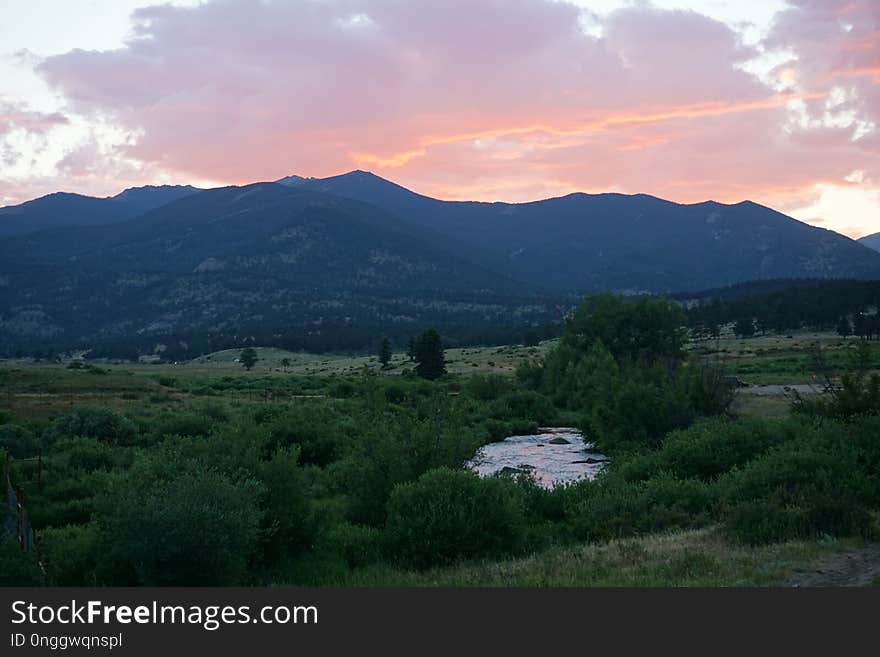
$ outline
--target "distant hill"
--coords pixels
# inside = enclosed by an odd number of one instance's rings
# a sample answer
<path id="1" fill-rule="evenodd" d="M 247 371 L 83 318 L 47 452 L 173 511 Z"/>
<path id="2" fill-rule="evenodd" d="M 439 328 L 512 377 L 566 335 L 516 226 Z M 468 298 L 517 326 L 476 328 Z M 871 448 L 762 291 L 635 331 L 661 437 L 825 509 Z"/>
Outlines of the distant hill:
<path id="1" fill-rule="evenodd" d="M 116 339 L 122 336 L 228 330 L 237 326 L 318 326 L 324 322 L 386 324 L 457 319 L 463 322 L 509 322 L 507 315 L 519 308 L 520 322 L 559 319 L 562 313 L 511 279 L 435 246 L 431 232 L 408 224 L 375 207 L 357 201 L 271 183 L 260 183 L 243 187 L 218 188 L 185 197 L 129 221 L 102 226 L 61 228 L 10 238 L 0 244 L 0 334 L 15 342 Z"/>
<path id="2" fill-rule="evenodd" d="M 601 290 L 670 294 L 772 279 L 880 279 L 880 254 L 842 235 L 812 227 L 748 200 L 731 206 L 713 202 L 683 205 L 644 195 L 578 194 L 521 204 L 442 201 L 423 196 L 369 173 L 358 171 L 325 179 L 290 176 L 275 182 L 201 190 L 186 186 L 136 187 L 105 199 L 58 193 L 0 211 L 0 353 L 22 348 L 117 343 L 159 344 L 164 337 L 177 336 L 177 354 L 188 354 L 189 345 L 245 344 L 248 335 L 283 344 L 362 345 L 385 332 L 401 338 L 427 326 L 456 326 L 483 336 L 504 325 L 520 331 L 558 322 L 584 293 Z"/>
<path id="3" fill-rule="evenodd" d="M 0 208 L 0 236 L 19 235 L 57 227 L 106 225 L 126 220 L 201 190 L 190 186 L 169 185 L 130 188 L 113 197 L 99 198 L 61 192 L 51 194 L 17 205 Z"/>
<path id="4" fill-rule="evenodd" d="M 863 237 L 857 241 L 861 242 L 860 243 L 876 251 L 880 251 L 880 233 L 876 233 L 871 235 Z"/>
<path id="5" fill-rule="evenodd" d="M 294 178 L 282 183 L 364 201 L 486 253 L 487 264 L 512 277 L 564 293 L 606 289 L 626 291 L 672 292 L 724 286 L 751 280 L 781 278 L 880 278 L 880 257 L 865 246 L 836 233 L 808 225 L 748 200 L 731 206 L 711 201 L 686 206 L 646 195 L 578 194 L 528 203 L 447 202 L 425 197 L 367 172 L 359 171 L 324 179 Z"/>

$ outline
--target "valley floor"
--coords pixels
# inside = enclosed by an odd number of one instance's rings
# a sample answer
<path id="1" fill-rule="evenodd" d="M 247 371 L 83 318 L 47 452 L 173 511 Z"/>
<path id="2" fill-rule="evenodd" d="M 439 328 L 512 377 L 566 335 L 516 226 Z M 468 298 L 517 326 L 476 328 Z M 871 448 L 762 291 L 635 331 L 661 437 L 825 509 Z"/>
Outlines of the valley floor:
<path id="1" fill-rule="evenodd" d="M 335 522 L 339 500 L 326 493 L 330 483 L 348 491 L 348 479 L 333 482 L 340 472 L 352 478 L 365 470 L 361 464 L 372 452 L 355 450 L 362 434 L 375 441 L 386 436 L 408 438 L 413 423 L 396 432 L 398 426 L 389 419 L 384 431 L 372 431 L 372 405 L 381 398 L 393 418 L 415 416 L 422 398 L 462 406 L 456 421 L 491 424 L 501 438 L 523 425 L 520 416 L 498 402 L 522 393 L 509 391 L 518 363 L 542 358 L 557 342 L 548 341 L 536 346 L 495 346 L 446 350 L 449 377 L 431 384 L 406 374 L 413 364 L 398 352 L 390 368 L 382 369 L 375 356 L 314 355 L 259 348 L 257 366 L 247 372 L 238 360 L 241 351 L 222 351 L 182 363 L 37 362 L 22 360 L 0 362 L 0 425 L 11 423 L 5 440 L 24 455 L 16 472 L 24 484 L 33 486 L 33 456 L 39 454 L 39 485 L 29 499 L 58 545 L 87 552 L 93 542 L 92 499 L 105 489 L 104 467 L 122 477 L 138 459 L 149 465 L 148 456 L 163 460 L 165 443 L 196 449 L 205 435 L 234 447 L 250 440 L 248 432 L 261 422 L 270 427 L 306 426 L 314 436 L 276 431 L 279 438 L 311 449 L 301 486 L 315 496 L 316 522 Z M 549 548 L 525 557 L 463 563 L 421 571 L 401 568 L 394 559 L 365 562 L 361 567 L 337 570 L 317 557 L 307 578 L 297 577 L 282 557 L 268 578 L 276 584 L 312 583 L 343 586 L 673 586 L 704 587 L 751 586 L 880 586 L 880 544 L 834 538 L 788 541 L 755 547 L 728 539 L 720 527 L 635 536 L 662 526 L 653 521 L 634 530 L 632 539 Z M 829 334 L 802 334 L 741 340 L 729 335 L 711 343 L 691 343 L 690 350 L 717 361 L 746 385 L 737 390 L 732 414 L 763 418 L 788 417 L 791 405 L 784 386 L 811 385 L 810 350 L 818 342 L 835 365 L 844 363 L 856 341 Z M 38 437 L 84 406 L 114 412 L 133 422 L 139 433 L 134 445 L 83 441 L 70 431 L 39 449 Z M 339 521 L 344 548 L 370 547 L 369 535 Z M 223 450 L 210 449 L 198 456 L 228 468 Z M 471 374 L 504 374 L 472 378 L 499 390 L 470 391 Z M 880 368 L 880 344 L 870 342 L 872 372 Z M 266 479 L 273 485 L 286 486 L 292 466 L 278 466 L 284 477 Z M 433 426 L 422 418 L 426 437 L 442 433 L 446 419 Z M 388 454 L 409 454 L 412 446 L 388 442 Z M 56 577 L 76 576 L 79 562 L 71 559 L 72 567 Z M 556 419 L 567 424 L 579 419 L 570 413 Z M 876 430 L 865 428 L 866 444 L 874 439 Z M 831 427 L 827 434 L 839 438 L 849 435 Z M 825 442 L 811 457 L 824 458 Z M 140 508 L 136 508 L 136 526 L 140 532 Z M 253 467 L 262 474 L 265 458 Z M 555 538 L 532 545 L 551 545 Z M 355 465 L 344 471 L 338 463 Z"/>

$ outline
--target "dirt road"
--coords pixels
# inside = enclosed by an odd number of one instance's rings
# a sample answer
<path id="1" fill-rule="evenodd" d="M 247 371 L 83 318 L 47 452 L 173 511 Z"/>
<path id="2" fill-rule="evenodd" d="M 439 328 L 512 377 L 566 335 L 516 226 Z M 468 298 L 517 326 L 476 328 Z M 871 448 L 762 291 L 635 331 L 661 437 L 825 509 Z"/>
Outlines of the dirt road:
<path id="1" fill-rule="evenodd" d="M 874 544 L 861 548 L 853 549 L 832 556 L 816 564 L 815 568 L 797 573 L 786 582 L 786 586 L 799 587 L 851 587 L 880 586 L 880 544 Z"/>

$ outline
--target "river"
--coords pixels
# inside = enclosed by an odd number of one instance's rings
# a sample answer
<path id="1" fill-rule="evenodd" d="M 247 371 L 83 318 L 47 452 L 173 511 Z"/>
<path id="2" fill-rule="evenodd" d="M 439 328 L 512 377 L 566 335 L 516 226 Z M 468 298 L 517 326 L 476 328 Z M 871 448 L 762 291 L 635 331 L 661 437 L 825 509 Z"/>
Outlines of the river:
<path id="1" fill-rule="evenodd" d="M 512 474 L 530 472 L 540 486 L 549 488 L 559 483 L 569 483 L 577 480 L 596 478 L 608 459 L 596 451 L 591 443 L 586 442 L 582 433 L 575 428 L 563 427 L 539 428 L 538 433 L 531 435 L 511 436 L 501 441 L 488 444 L 481 449 L 469 465 L 481 476 L 489 476 L 499 473 L 508 473 Z"/>

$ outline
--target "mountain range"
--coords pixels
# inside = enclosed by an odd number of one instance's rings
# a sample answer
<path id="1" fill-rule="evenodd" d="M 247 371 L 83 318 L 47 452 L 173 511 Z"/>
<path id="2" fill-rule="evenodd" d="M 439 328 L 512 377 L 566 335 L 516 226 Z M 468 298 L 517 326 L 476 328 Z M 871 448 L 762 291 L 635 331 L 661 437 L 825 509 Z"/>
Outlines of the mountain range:
<path id="1" fill-rule="evenodd" d="M 880 251 L 880 232 L 860 238 L 858 241 L 862 244 L 876 251 Z"/>
<path id="2" fill-rule="evenodd" d="M 527 203 L 450 202 L 429 198 L 362 170 L 324 179 L 290 176 L 277 181 L 204 190 L 186 186 L 135 187 L 107 199 L 59 193 L 0 210 L 0 341 L 10 345 L 59 344 L 87 345 L 106 340 L 285 327 L 317 332 L 339 325 L 416 328 L 430 324 L 491 325 L 533 325 L 558 321 L 578 296 L 589 291 L 676 292 L 724 286 L 751 280 L 790 278 L 843 278 L 880 279 L 880 254 L 853 239 L 802 223 L 753 202 L 680 204 L 645 195 L 577 194 Z"/>
<path id="3" fill-rule="evenodd" d="M 878 278 L 878 256 L 846 237 L 824 229 L 813 227 L 748 200 L 731 206 L 711 201 L 684 205 L 641 194 L 576 194 L 528 203 L 515 204 L 441 201 L 420 195 L 367 172 L 359 171 L 324 179 L 283 178 L 279 183 L 364 201 L 418 225 L 422 225 L 457 240 L 470 249 L 483 249 L 489 265 L 513 278 L 552 290 L 573 293 L 605 289 L 656 292 L 706 289 L 751 280 L 785 278 Z"/>

